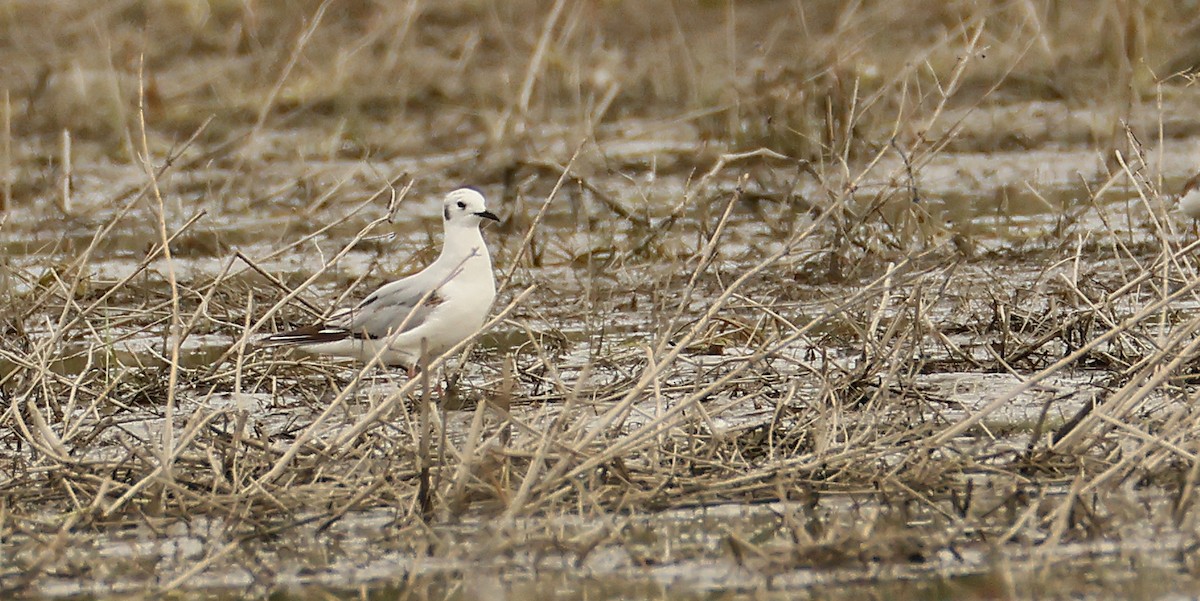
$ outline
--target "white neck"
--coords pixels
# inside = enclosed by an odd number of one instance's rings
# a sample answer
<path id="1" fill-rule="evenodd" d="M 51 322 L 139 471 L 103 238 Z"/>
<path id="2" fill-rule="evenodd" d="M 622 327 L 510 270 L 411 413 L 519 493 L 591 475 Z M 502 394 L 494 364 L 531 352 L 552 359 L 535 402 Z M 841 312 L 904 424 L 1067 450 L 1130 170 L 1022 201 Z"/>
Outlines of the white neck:
<path id="1" fill-rule="evenodd" d="M 451 268 L 461 267 L 468 268 L 468 262 L 473 269 L 477 265 L 491 272 L 490 256 L 477 223 L 468 224 L 446 224 L 442 250 L 434 265 L 447 265 Z M 482 262 L 477 260 L 467 261 L 473 255 L 483 258 Z"/>

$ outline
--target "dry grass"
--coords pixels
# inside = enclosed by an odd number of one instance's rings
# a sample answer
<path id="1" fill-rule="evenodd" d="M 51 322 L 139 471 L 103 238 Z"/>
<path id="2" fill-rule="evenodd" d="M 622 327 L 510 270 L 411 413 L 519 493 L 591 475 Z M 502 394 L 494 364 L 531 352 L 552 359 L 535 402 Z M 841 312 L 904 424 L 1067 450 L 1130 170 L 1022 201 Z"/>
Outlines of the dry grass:
<path id="1" fill-rule="evenodd" d="M 281 551 L 309 536 L 318 548 L 342 529 L 386 511 L 382 550 L 482 564 L 531 553 L 582 567 L 601 550 L 622 549 L 633 566 L 680 560 L 652 536 L 660 511 L 780 500 L 768 536 L 733 523 L 716 533 L 722 547 L 680 553 L 731 562 L 767 580 L 813 565 L 828 570 L 890 566 L 927 579 L 955 556 L 968 574 L 993 573 L 1007 596 L 1022 590 L 1003 563 L 962 559 L 978 549 L 1004 557 L 1066 554 L 1068 544 L 1168 534 L 1185 567 L 1196 541 L 1197 418 L 1194 410 L 1196 243 L 1169 215 L 1171 174 L 1154 155 L 1166 139 L 1199 131 L 1168 112 L 1196 96 L 1187 85 L 1193 27 L 1183 3 L 929 3 L 594 3 L 150 2 L 122 0 L 104 4 L 13 2 L 0 9 L 0 80 L 5 81 L 0 295 L 0 592 L 37 593 L 62 580 L 158 592 L 194 587 L 204 574 L 244 570 L 257 593 L 276 589 Z M 419 219 L 426 199 L 465 180 L 482 187 L 508 220 L 488 237 L 501 270 L 502 297 L 485 329 L 411 381 L 375 369 L 266 353 L 252 345 L 255 334 L 308 320 L 427 259 L 438 226 Z M 1029 225 L 1025 242 L 1007 242 L 949 220 L 931 181 L 950 152 L 994 153 L 1081 143 L 1099 153 L 1066 207 L 1031 192 L 1055 216 Z M 208 532 L 202 550 L 163 567 L 91 566 L 107 537 L 126 528 L 170 535 L 177 524 Z M 1041 102 L 1095 116 L 1030 136 L 978 127 L 979 117 Z"/>

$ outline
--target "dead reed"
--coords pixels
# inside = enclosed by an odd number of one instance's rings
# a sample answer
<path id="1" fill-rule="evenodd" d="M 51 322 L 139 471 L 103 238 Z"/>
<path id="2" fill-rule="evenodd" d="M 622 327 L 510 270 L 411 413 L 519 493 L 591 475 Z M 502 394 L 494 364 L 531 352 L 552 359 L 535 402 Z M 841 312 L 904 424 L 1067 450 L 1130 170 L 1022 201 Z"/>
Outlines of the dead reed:
<path id="1" fill-rule="evenodd" d="M 1162 77 L 1192 49 L 1159 43 L 1186 30 L 1175 3 L 1100 2 L 1091 19 L 1079 5 L 1027 1 L 955 4 L 911 2 L 686 6 L 669 3 L 301 3 L 302 10 L 219 2 L 169 20 L 162 5 L 128 0 L 104 8 L 15 2 L 0 19 L 15 35 L 0 44 L 6 78 L 0 231 L 0 325 L 0 593 L 37 593 L 58 580 L 89 581 L 82 564 L 124 529 L 205 538 L 200 552 L 113 580 L 113 589 L 167 592 L 192 587 L 206 574 L 288 562 L 281 550 L 308 536 L 324 542 L 384 512 L 380 549 L 475 564 L 551 556 L 581 567 L 599 550 L 622 549 L 634 566 L 681 560 L 653 532 L 716 507 L 775 502 L 769 535 L 747 522 L 722 525 L 718 557 L 770 579 L 806 566 L 832 570 L 887 566 L 927 577 L 956 554 L 965 574 L 1004 570 L 961 558 L 968 549 L 1021 558 L 1171 529 L 1171 550 L 1194 550 L 1200 424 L 1194 412 L 1197 344 L 1195 243 L 1170 214 L 1172 178 L 1164 158 L 1172 96 L 1195 95 L 1180 77 Z M 421 261 L 435 234 L 423 200 L 464 179 L 482 186 L 509 221 L 488 236 L 502 269 L 502 295 L 487 326 L 409 380 L 376 368 L 272 354 L 252 345 L 256 334 L 313 318 Z M 956 220 L 941 183 L 958 154 L 1086 142 L 1101 153 L 1059 205 L 1050 191 L 1025 184 L 1045 213 L 1008 238 Z M 1046 138 L 981 126 L 1012 104 L 1075 103 L 1109 83 L 1123 91 L 1086 126 L 1067 122 Z M 1069 44 L 1083 33 L 1111 32 L 1097 48 Z M 252 585 L 267 592 L 279 584 L 268 574 Z M 103 568 L 121 575 L 138 557 Z M 713 556 L 700 546 L 682 559 Z"/>

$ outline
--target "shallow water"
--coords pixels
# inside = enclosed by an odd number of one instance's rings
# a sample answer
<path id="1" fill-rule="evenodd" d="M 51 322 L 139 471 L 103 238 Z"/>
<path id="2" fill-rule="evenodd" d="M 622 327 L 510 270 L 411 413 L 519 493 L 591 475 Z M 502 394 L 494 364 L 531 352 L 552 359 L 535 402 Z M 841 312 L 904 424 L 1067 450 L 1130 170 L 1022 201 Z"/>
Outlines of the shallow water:
<path id="1" fill-rule="evenodd" d="M 763 340 L 760 304 L 769 300 L 793 328 L 817 325 L 755 373 L 712 395 L 687 427 L 662 433 L 654 454 L 603 467 L 595 477 L 628 482 L 629 508 L 619 499 L 548 509 L 518 520 L 495 520 L 515 490 L 482 474 L 471 483 L 492 493 L 424 530 L 400 519 L 411 499 L 401 494 L 344 511 L 331 520 L 297 490 L 296 506 L 253 526 L 223 517 L 220 503 L 203 516 L 159 516 L 150 503 L 79 530 L 66 528 L 53 565 L 30 589 L 41 597 L 118 595 L 183 585 L 204 594 L 275 593 L 281 598 L 348 597 L 593 599 L 602 598 L 987 598 L 1080 592 L 1084 598 L 1161 598 L 1166 591 L 1197 591 L 1189 537 L 1165 522 L 1174 489 L 1159 481 L 1113 502 L 1127 525 L 1086 538 L 1047 542 L 1053 510 L 1071 491 L 1070 473 L 1030 462 L 1022 471 L 997 458 L 1019 458 L 1114 387 L 1115 368 L 1097 365 L 1059 371 L 988 416 L 977 430 L 936 453 L 967 462 L 961 472 L 930 475 L 931 489 L 893 504 L 894 481 L 857 482 L 821 466 L 859 448 L 844 443 L 884 423 L 919 430 L 960 422 L 1072 349 L 1068 336 L 1052 339 L 1008 364 L 992 318 L 1023 334 L 1063 307 L 1020 304 L 1020 292 L 1052 289 L 1085 263 L 1101 290 L 1123 282 L 1126 255 L 1061 250 L 1093 244 L 1154 247 L 1165 235 L 1187 240 L 1186 225 L 1161 204 L 1167 195 L 1142 199 L 1123 179 L 1089 202 L 1104 182 L 1096 153 L 1071 147 L 1009 152 L 937 154 L 908 178 L 902 158 L 890 152 L 861 176 L 852 170 L 833 186 L 796 178 L 795 164 L 753 160 L 723 173 L 667 228 L 668 216 L 696 179 L 679 156 L 695 150 L 695 133 L 683 128 L 657 140 L 635 135 L 604 147 L 610 166 L 643 165 L 627 174 L 582 165 L 634 219 L 616 219 L 603 202 L 576 189 L 562 192 L 535 233 L 536 260 L 521 264 L 498 306 L 529 282 L 541 288 L 512 318 L 483 337 L 456 390 L 462 410 L 445 413 L 446 440 L 459 451 L 467 447 L 475 408 L 504 384 L 502 359 L 511 355 L 516 383 L 506 410 L 525 427 L 501 435 L 501 420 L 489 415 L 482 438 L 494 456 L 527 460 L 543 433 L 565 415 L 584 432 L 605 427 L 626 435 L 647 427 L 693 390 L 719 377 Z M 204 285 L 229 265 L 234 285 L 182 345 L 174 421 L 168 421 L 157 383 L 170 368 L 164 307 L 155 320 L 120 321 L 170 297 L 167 267 L 161 257 L 142 270 L 145 253 L 161 239 L 154 207 L 141 200 L 101 239 L 79 273 L 69 266 L 122 204 L 112 198 L 140 181 L 134 167 L 81 162 L 76 217 L 56 217 L 52 208 L 12 212 L 0 228 L 7 291 L 92 301 L 129 276 L 137 290 L 123 289 L 94 313 L 112 328 L 45 350 L 49 372 L 69 379 L 99 372 L 121 385 L 106 406 L 70 405 L 52 429 L 76 461 L 108 462 L 112 474 L 156 448 L 169 426 L 182 433 L 194 419 L 207 419 L 203 434 L 218 440 L 251 441 L 282 455 L 351 380 L 348 366 L 284 355 L 249 355 L 244 376 L 233 382 L 207 372 L 233 341 L 246 306 L 259 310 L 284 291 L 249 264 L 290 288 L 304 281 L 387 206 L 381 199 L 315 239 L 281 254 L 277 249 L 349 213 L 347 198 L 320 202 L 319 191 L 342 181 L 359 192 L 381 187 L 379 174 L 445 168 L 470 160 L 469 152 L 374 163 L 316 159 L 264 168 L 237 198 L 208 197 L 230 173 L 220 167 L 191 169 L 164 222 L 173 230 L 202 208 L 208 212 L 172 245 L 174 277 L 185 284 L 189 310 L 199 307 Z M 660 309 L 679 300 L 696 256 L 743 173 L 751 175 L 726 227 L 719 255 L 685 308 L 683 323 L 704 311 L 723 284 L 814 221 L 831 188 L 856 187 L 850 215 L 879 214 L 861 243 L 891 262 L 924 250 L 959 259 L 911 265 L 880 315 L 904 315 L 912 294 L 932 295 L 923 317 L 945 331 L 905 356 L 911 389 L 893 390 L 881 378 L 867 377 L 854 403 L 827 392 L 828 383 L 879 361 L 863 338 L 862 314 L 844 315 L 833 309 L 864 286 L 862 274 L 839 277 L 823 261 L 835 236 L 817 236 L 722 313 L 728 327 L 687 352 L 654 392 L 632 402 L 616 425 L 601 418 L 646 367 L 646 349 L 672 319 Z M 428 259 L 437 241 L 436 195 L 412 193 L 394 218 L 337 261 L 303 295 L 317 310 L 352 282 L 362 280 L 350 299 Z M 654 498 L 654 463 L 701 439 L 717 453 L 762 453 L 778 463 L 782 490 L 770 496 L 717 457 L 690 469 L 720 473 L 729 487 Z M 404 375 L 385 372 L 368 377 L 314 434 L 317 447 L 344 434 L 405 384 Z M 507 271 L 543 196 L 533 189 L 499 207 L 510 223 L 486 232 L 500 270 Z M 1148 151 L 1146 171 L 1171 191 L 1188 175 L 1197 139 L 1181 138 Z M 363 452 L 374 458 L 410 457 L 415 409 L 405 402 L 385 424 L 394 436 Z M 35 536 L 0 530 L 0 577 L 13 578 L 37 559 Z M 75 306 L 56 300 L 23 331 L 32 340 L 47 339 Z M 230 457 L 194 453 L 177 461 L 208 466 L 243 487 L 233 450 Z M 28 352 L 0 358 L 0 392 L 11 394 Z M 1159 415 L 1184 405 L 1180 393 L 1160 390 L 1146 398 L 1142 411 Z M 903 442 L 870 458 L 884 472 L 907 461 Z M 7 440 L 0 456 L 36 464 L 39 455 Z M 1173 304 L 1167 324 L 1195 314 L 1200 299 Z M 591 394 L 569 413 L 565 401 L 579 384 Z M 1117 317 L 1137 311 L 1138 302 L 1123 297 L 1112 304 Z M 975 490 L 975 505 L 963 510 L 952 498 L 963 490 Z M 269 328 L 312 318 L 296 309 Z M 42 398 L 25 398 L 24 406 L 63 408 Z M 901 189 L 917 195 L 898 194 L 876 206 L 877 193 Z M 70 512 L 50 512 L 36 520 L 52 525 Z M 1121 356 L 1124 341 L 1097 350 Z M 209 492 L 185 481 L 179 494 Z"/>
<path id="2" fill-rule="evenodd" d="M 1180 539 L 1169 534 L 1153 540 L 1059 545 L 1052 550 L 945 546 L 936 539 L 937 512 L 886 506 L 858 500 L 853 493 L 804 502 L 722 505 L 671 510 L 653 515 L 542 518 L 506 523 L 467 521 L 434 527 L 427 536 L 396 529 L 394 512 L 377 511 L 350 515 L 334 523 L 300 525 L 272 540 L 242 539 L 239 554 L 272 561 L 272 586 L 283 589 L 279 598 L 355 597 L 363 590 L 378 598 L 512 598 L 587 599 L 602 598 L 725 599 L 796 598 L 851 599 L 869 597 L 989 599 L 996 595 L 1055 596 L 1073 590 L 1077 599 L 1155 599 L 1171 590 L 1200 590 L 1200 585 L 1185 570 L 1189 563 L 1174 552 Z M 154 530 L 139 527 L 101 536 L 75 534 L 68 560 L 83 563 L 102 557 L 107 576 L 84 586 L 70 572 L 46 580 L 40 590 L 49 596 L 109 594 L 142 590 L 142 578 L 184 570 L 231 543 L 220 521 L 199 519 Z M 217 593 L 260 592 L 256 565 L 244 565 L 201 574 L 191 585 Z M 797 542 L 796 532 L 819 540 Z M 995 499 L 980 495 L 979 504 L 993 503 Z M 861 538 L 870 529 L 878 529 L 870 540 Z"/>

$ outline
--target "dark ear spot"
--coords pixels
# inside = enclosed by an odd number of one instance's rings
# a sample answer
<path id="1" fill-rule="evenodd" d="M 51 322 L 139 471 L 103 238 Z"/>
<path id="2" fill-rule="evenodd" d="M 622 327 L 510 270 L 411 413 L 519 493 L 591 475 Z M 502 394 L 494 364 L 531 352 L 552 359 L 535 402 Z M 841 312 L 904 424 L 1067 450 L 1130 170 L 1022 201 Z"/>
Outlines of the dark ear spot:
<path id="1" fill-rule="evenodd" d="M 444 207 L 443 213 L 444 219 L 445 220 L 449 221 L 450 217 L 450 208 L 448 205 Z"/>

